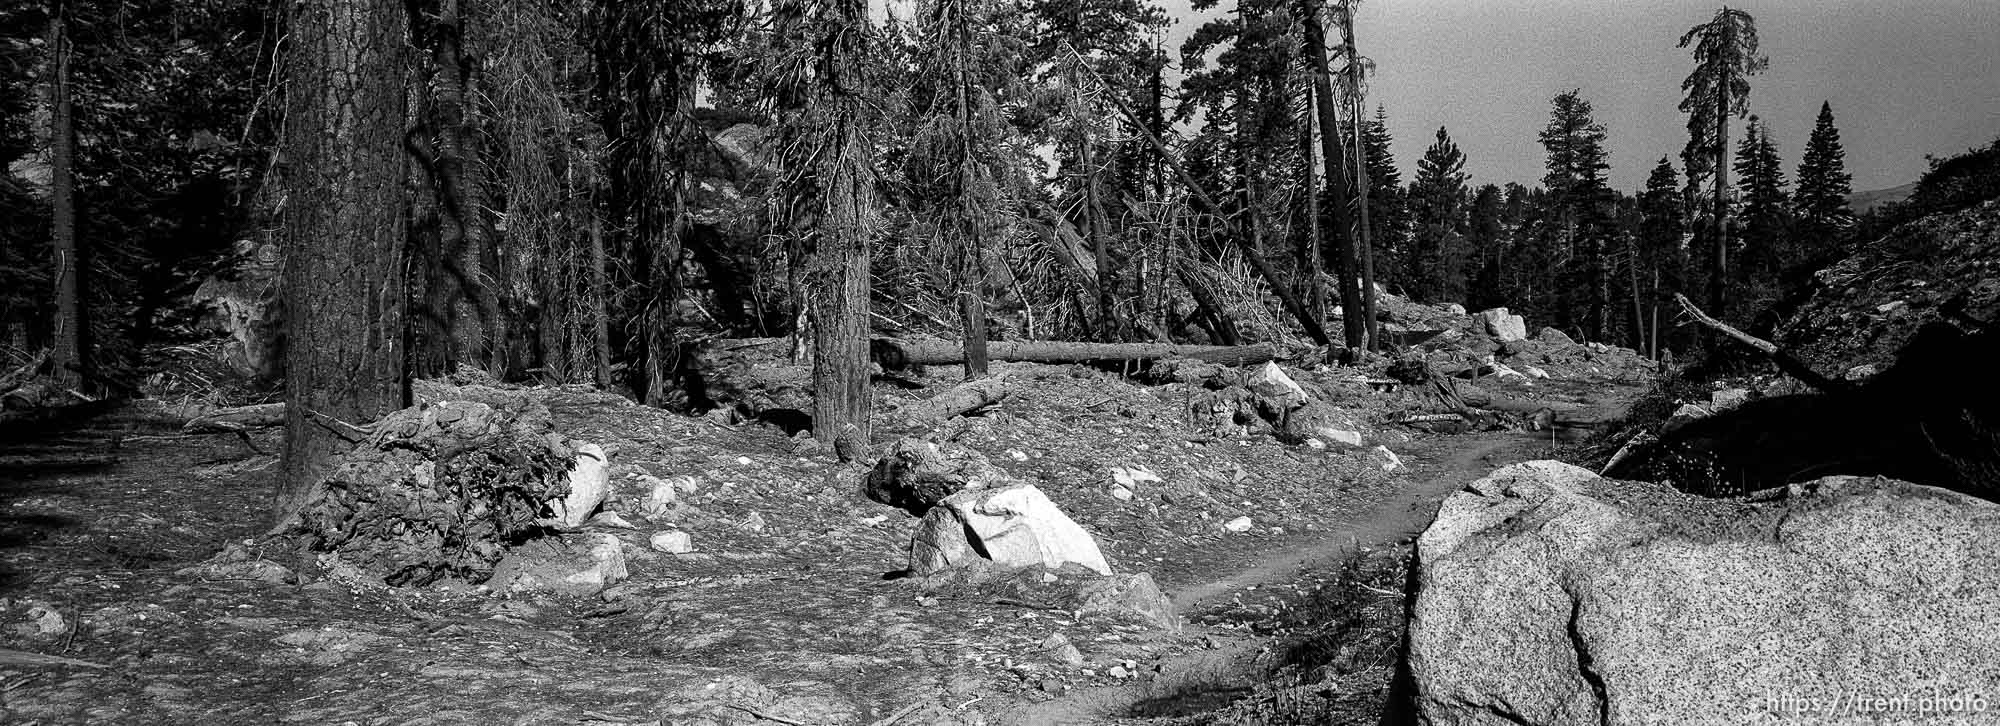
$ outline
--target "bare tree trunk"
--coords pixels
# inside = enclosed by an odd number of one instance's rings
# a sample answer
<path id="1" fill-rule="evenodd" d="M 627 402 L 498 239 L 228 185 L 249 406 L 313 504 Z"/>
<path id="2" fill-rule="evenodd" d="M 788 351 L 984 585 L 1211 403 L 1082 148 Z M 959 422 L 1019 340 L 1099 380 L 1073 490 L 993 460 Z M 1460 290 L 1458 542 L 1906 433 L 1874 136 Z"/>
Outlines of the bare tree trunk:
<path id="1" fill-rule="evenodd" d="M 1716 125 L 1717 143 L 1715 165 L 1715 185 L 1713 193 L 1714 243 L 1710 285 L 1710 314 L 1727 318 L 1727 289 L 1729 273 L 1728 257 L 1728 133 L 1729 101 L 1728 84 L 1720 84 Z"/>
<path id="2" fill-rule="evenodd" d="M 1355 197 L 1346 168 L 1347 164 L 1340 134 L 1329 66 L 1326 56 L 1327 40 L 1321 9 L 1317 6 L 1304 19 L 1305 36 L 1304 49 L 1312 66 L 1314 102 L 1318 116 L 1325 174 L 1332 199 L 1328 207 L 1330 225 L 1338 238 L 1336 262 L 1336 285 L 1341 299 L 1345 343 L 1351 348 L 1360 348 L 1367 344 L 1366 312 L 1357 280 L 1360 264 L 1356 232 L 1347 207 Z"/>
<path id="3" fill-rule="evenodd" d="M 406 21 L 403 3 L 392 0 L 304 0 L 293 7 L 285 179 L 291 191 L 285 215 L 286 242 L 284 293 L 287 314 L 285 479 L 276 503 L 280 521 L 294 512 L 311 485 L 346 446 L 338 422 L 360 425 L 406 405 L 409 396 L 402 355 L 404 290 L 402 273 L 405 94 Z"/>
<path id="4" fill-rule="evenodd" d="M 1109 233 L 1098 187 L 1098 173 L 1092 141 L 1086 137 L 1079 142 L 1081 159 L 1084 167 L 1085 213 L 1088 219 L 1098 282 L 1096 308 L 1100 338 L 1108 341 L 1121 339 L 1121 335 L 1113 312 L 1114 302 L 1114 278 L 1111 268 Z"/>
<path id="5" fill-rule="evenodd" d="M 51 0 L 48 24 L 49 47 L 54 71 L 50 84 L 50 124 L 53 275 L 55 306 L 52 359 L 52 377 L 61 387 L 74 388 L 82 382 L 82 369 L 86 364 L 86 338 L 82 278 L 87 270 L 80 260 L 76 235 L 75 180 L 73 165 L 75 144 L 70 79 L 72 50 L 68 31 L 69 9 L 67 0 Z"/>
<path id="6" fill-rule="evenodd" d="M 466 23 L 459 0 L 441 0 L 438 17 L 431 26 L 432 60 L 439 79 L 433 103 L 439 141 L 436 162 L 437 184 L 445 214 L 441 220 L 445 259 L 481 327 L 475 349 L 462 351 L 460 357 L 475 360 L 492 376 L 506 375 L 507 331 L 495 285 L 497 262 L 482 216 L 483 201 L 480 165 L 472 158 L 475 153 L 470 115 L 474 90 L 472 74 L 475 63 L 465 49 Z M 449 315 L 455 311 L 437 311 Z"/>
<path id="7" fill-rule="evenodd" d="M 1301 140 L 1304 163 L 1304 192 L 1308 231 L 1307 265 L 1311 279 L 1309 286 L 1310 308 L 1315 316 L 1323 319 L 1327 312 L 1327 293 L 1325 288 L 1324 245 L 1322 234 L 1313 145 L 1313 137 L 1317 128 L 1317 121 L 1310 107 L 1316 103 L 1310 94 L 1305 101 L 1309 107 L 1302 127 Z"/>
<path id="8" fill-rule="evenodd" d="M 1358 218 L 1356 225 L 1358 239 L 1356 244 L 1359 254 L 1361 296 L 1368 350 L 1380 350 L 1380 324 L 1376 308 L 1371 213 L 1369 201 L 1370 177 L 1365 145 L 1363 141 L 1364 105 L 1358 52 L 1355 42 L 1354 3 L 1345 4 L 1346 11 L 1342 28 L 1348 59 L 1347 71 L 1352 98 L 1352 112 L 1355 192 L 1353 196 Z"/>

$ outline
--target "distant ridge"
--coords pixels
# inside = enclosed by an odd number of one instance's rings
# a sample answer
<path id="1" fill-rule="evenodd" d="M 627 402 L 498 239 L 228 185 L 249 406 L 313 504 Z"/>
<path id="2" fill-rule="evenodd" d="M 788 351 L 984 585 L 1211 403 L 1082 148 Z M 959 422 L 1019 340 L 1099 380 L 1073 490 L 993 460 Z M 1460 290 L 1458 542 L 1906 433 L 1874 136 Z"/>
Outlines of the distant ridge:
<path id="1" fill-rule="evenodd" d="M 1903 201 L 1909 197 L 1917 186 L 1917 181 L 1889 188 L 1856 192 L 1847 197 L 1848 204 L 1856 215 L 1866 214 L 1886 204 Z"/>

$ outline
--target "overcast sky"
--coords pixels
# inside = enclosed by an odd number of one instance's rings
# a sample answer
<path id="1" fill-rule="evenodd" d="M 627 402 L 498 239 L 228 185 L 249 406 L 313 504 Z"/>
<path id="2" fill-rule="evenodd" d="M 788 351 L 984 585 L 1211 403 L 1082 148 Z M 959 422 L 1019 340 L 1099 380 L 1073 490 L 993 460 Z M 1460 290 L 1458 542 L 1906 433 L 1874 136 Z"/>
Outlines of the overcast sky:
<path id="1" fill-rule="evenodd" d="M 1377 63 L 1369 104 L 1384 104 L 1405 182 L 1441 124 L 1468 155 L 1467 168 L 1475 183 L 1539 182 L 1544 154 L 1535 137 L 1548 120 L 1550 98 L 1577 87 L 1607 128 L 1613 185 L 1635 192 L 1662 155 L 1680 167 L 1678 154 L 1685 142 L 1685 117 L 1676 109 L 1693 59 L 1674 44 L 1689 27 L 1709 20 L 1721 4 L 1713 0 L 1365 0 L 1360 17 L 1360 51 Z M 1822 100 L 1831 102 L 1857 192 L 1911 182 L 1925 169 L 1923 155 L 1956 153 L 2000 138 L 2000 0 L 1750 0 L 1730 3 L 1753 14 L 1770 69 L 1751 79 L 1750 109 L 1770 125 L 1791 177 Z M 1180 43 L 1199 23 L 1186 0 L 1158 0 L 1176 20 L 1168 50 L 1178 60 Z"/>

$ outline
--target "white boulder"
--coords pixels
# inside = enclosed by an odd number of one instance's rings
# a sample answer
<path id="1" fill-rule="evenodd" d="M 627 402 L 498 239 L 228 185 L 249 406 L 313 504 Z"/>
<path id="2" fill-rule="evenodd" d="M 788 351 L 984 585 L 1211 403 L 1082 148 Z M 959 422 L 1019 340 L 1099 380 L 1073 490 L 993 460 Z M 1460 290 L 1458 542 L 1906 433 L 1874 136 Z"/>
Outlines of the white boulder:
<path id="1" fill-rule="evenodd" d="M 1005 487 L 961 491 L 947 497 L 925 513 L 913 537 L 910 553 L 910 571 L 922 576 L 953 568 L 989 562 L 1007 569 L 1039 565 L 1053 570 L 1072 562 L 1107 576 L 1112 572 L 1093 538 L 1051 502 L 1041 490 L 1031 485 L 1019 484 Z"/>

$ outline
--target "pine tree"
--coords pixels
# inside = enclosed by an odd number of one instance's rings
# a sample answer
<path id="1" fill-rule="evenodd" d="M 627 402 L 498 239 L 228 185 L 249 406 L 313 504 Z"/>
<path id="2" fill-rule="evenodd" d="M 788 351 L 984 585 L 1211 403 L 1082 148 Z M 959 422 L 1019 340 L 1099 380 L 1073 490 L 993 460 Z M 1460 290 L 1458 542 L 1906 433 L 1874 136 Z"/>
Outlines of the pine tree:
<path id="1" fill-rule="evenodd" d="M 1854 216 L 1848 204 L 1848 197 L 1852 193 L 1851 176 L 1844 169 L 1844 152 L 1829 103 L 1823 103 L 1797 171 L 1797 188 L 1794 200 L 1794 208 L 1797 217 L 1799 240 L 1805 244 L 1824 245 L 1834 235 L 1854 225 Z"/>
<path id="2" fill-rule="evenodd" d="M 1726 312 L 1729 249 L 1728 232 L 1728 156 L 1729 118 L 1747 116 L 1748 77 L 1764 70 L 1769 61 L 1760 53 L 1754 18 L 1745 11 L 1724 7 L 1708 22 L 1691 28 L 1679 39 L 1679 47 L 1691 49 L 1697 67 L 1681 84 L 1686 95 L 1678 108 L 1688 114 L 1689 140 L 1683 152 L 1689 198 L 1696 196 L 1703 180 L 1711 180 L 1712 200 L 1708 213 L 1712 222 L 1709 246 L 1710 314 L 1720 317 Z"/>
<path id="3" fill-rule="evenodd" d="M 1463 264 L 1467 221 L 1465 215 L 1466 175 L 1463 170 L 1466 157 L 1441 126 L 1433 143 L 1419 162 L 1416 176 L 1408 191 L 1413 226 L 1411 239 L 1403 258 L 1403 280 L 1409 295 L 1418 301 L 1433 302 L 1462 299 L 1465 289 Z"/>
<path id="4" fill-rule="evenodd" d="M 1678 172 L 1666 157 L 1662 157 L 1649 175 L 1644 188 L 1637 198 L 1639 218 L 1636 243 L 1641 287 L 1643 291 L 1642 307 L 1648 332 L 1644 349 L 1657 357 L 1662 345 L 1681 346 L 1679 339 L 1662 341 L 1663 337 L 1679 335 L 1662 331 L 1660 325 L 1661 310 L 1676 292 L 1690 292 L 1695 288 L 1686 245 L 1687 215 Z"/>
<path id="5" fill-rule="evenodd" d="M 1467 297 L 1463 304 L 1472 309 L 1484 309 L 1508 304 L 1501 295 L 1502 263 L 1506 253 L 1508 227 L 1505 215 L 1505 201 L 1501 188 L 1491 183 L 1479 187 L 1474 194 L 1468 213 L 1468 241 L 1469 253 L 1472 257 L 1472 269 L 1469 274 Z"/>
<path id="6" fill-rule="evenodd" d="M 1406 247 L 1411 233 L 1410 201 L 1406 195 L 1392 150 L 1392 139 L 1387 129 L 1385 108 L 1378 105 L 1374 118 L 1363 123 L 1361 131 L 1363 162 L 1369 176 L 1369 195 L 1368 199 L 1370 242 L 1378 259 L 1396 260 L 1408 257 Z M 1410 284 L 1391 264 L 1387 266 L 1384 284 L 1396 283 Z M 1347 138 L 1353 138 L 1351 119 L 1345 133 Z"/>
<path id="7" fill-rule="evenodd" d="M 1604 127 L 1594 119 L 1592 105 L 1581 97 L 1578 89 L 1554 97 L 1550 121 L 1539 137 L 1547 155 L 1544 185 L 1548 193 L 1548 229 L 1559 266 L 1555 270 L 1564 299 L 1557 307 L 1559 322 L 1581 325 L 1589 338 L 1602 339 L 1611 333 L 1611 248 L 1614 236 L 1612 209 L 1615 198 L 1606 181 L 1608 166 Z"/>
<path id="8" fill-rule="evenodd" d="M 1746 129 L 1744 141 L 1739 147 L 1734 166 L 1742 207 L 1742 240 L 1744 263 L 1740 266 L 1739 279 L 1750 286 L 1748 291 L 1766 301 L 1775 296 L 1781 269 L 1787 256 L 1785 237 L 1789 226 L 1790 201 L 1785 189 L 1786 181 L 1777 149 L 1766 126 L 1753 114 Z"/>

